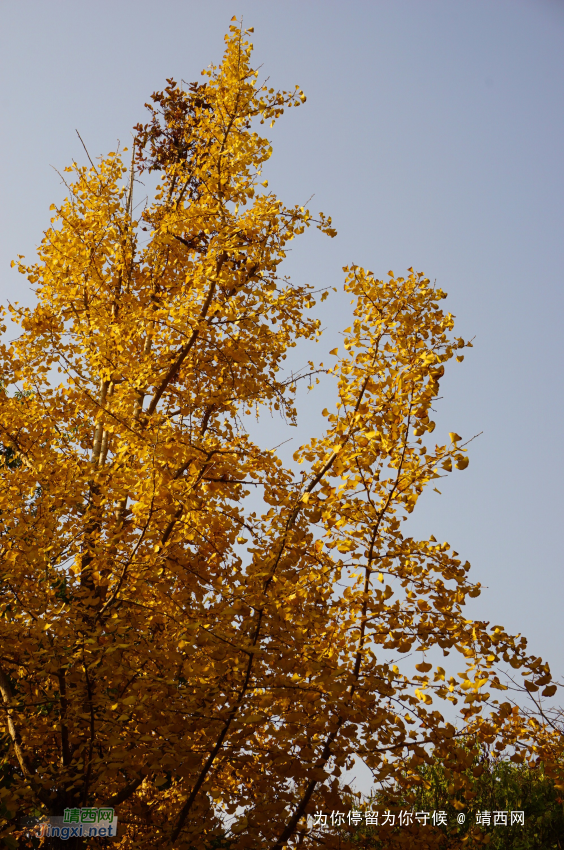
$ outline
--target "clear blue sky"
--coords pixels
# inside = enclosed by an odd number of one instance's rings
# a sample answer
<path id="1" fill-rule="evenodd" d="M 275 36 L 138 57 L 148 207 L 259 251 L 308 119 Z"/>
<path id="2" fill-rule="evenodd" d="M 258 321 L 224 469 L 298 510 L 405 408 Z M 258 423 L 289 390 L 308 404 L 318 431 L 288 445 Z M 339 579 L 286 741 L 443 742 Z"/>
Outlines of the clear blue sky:
<path id="1" fill-rule="evenodd" d="M 473 565 L 473 576 L 490 588 L 473 604 L 472 613 L 528 635 L 530 650 L 548 659 L 557 675 L 564 675 L 564 647 L 561 636 L 564 583 L 561 546 L 563 474 L 562 437 L 564 134 L 564 2 L 558 0 L 309 0 L 305 2 L 226 0 L 3 0 L 0 7 L 1 131 L 0 300 L 32 301 L 25 279 L 8 268 L 16 253 L 31 255 L 49 221 L 48 205 L 63 195 L 56 169 L 85 156 L 74 130 L 78 128 L 94 157 L 129 142 L 131 126 L 144 118 L 143 103 L 169 78 L 196 80 L 202 68 L 221 59 L 224 33 L 232 15 L 244 15 L 245 26 L 255 26 L 256 59 L 276 87 L 300 83 L 309 98 L 305 106 L 288 114 L 273 131 L 274 156 L 269 167 L 270 186 L 290 204 L 316 195 L 311 208 L 332 214 L 340 236 L 330 241 L 315 233 L 304 237 L 288 263 L 288 272 L 315 285 L 341 284 L 341 266 L 354 261 L 382 275 L 411 266 L 426 273 L 449 293 L 448 307 L 457 317 L 459 334 L 477 339 L 462 365 L 454 365 L 445 381 L 436 434 L 484 434 L 472 444 L 470 466 L 423 500 L 412 522 L 414 533 L 450 541 Z M 323 306 L 328 349 L 336 343 L 338 329 L 345 325 L 343 300 L 337 297 Z M 321 394 L 307 399 L 302 439 L 320 422 L 317 414 L 329 401 Z"/>

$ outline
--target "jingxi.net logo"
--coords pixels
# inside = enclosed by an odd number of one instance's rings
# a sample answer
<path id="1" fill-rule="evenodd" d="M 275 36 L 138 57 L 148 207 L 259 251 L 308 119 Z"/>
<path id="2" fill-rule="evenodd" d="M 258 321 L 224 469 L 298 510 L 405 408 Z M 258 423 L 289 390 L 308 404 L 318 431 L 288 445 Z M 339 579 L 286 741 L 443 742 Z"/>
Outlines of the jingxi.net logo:
<path id="1" fill-rule="evenodd" d="M 81 837 L 117 837 L 118 820 L 113 808 L 102 808 L 85 807 L 81 808 L 65 808 L 63 817 L 57 816 L 52 816 L 42 819 L 36 824 L 35 832 L 38 837 L 57 837 L 63 840 Z"/>

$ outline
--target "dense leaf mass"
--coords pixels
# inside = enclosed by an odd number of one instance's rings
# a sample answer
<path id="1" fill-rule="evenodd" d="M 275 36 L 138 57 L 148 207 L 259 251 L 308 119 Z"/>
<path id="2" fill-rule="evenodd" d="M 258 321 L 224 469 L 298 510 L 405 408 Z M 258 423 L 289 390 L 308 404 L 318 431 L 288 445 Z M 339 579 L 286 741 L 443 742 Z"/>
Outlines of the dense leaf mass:
<path id="1" fill-rule="evenodd" d="M 350 812 L 359 814 L 339 818 L 336 813 L 327 817 L 327 823 L 317 827 L 318 832 L 330 835 L 329 845 L 340 838 L 343 850 L 425 850 L 431 847 L 441 850 L 479 850 L 485 846 L 490 850 L 560 850 L 564 833 L 564 814 L 562 802 L 562 788 L 556 788 L 552 777 L 547 777 L 540 766 L 531 769 L 527 764 L 516 764 L 504 759 L 492 758 L 485 747 L 479 748 L 461 740 L 455 753 L 458 763 L 464 764 L 464 786 L 460 781 L 460 771 L 454 771 L 448 761 L 432 760 L 418 769 L 420 783 L 408 789 L 381 789 L 366 799 L 351 798 L 348 802 Z M 366 811 L 373 823 L 366 825 Z"/>
<path id="2" fill-rule="evenodd" d="M 468 578 L 468 567 L 446 543 L 406 537 L 401 526 L 425 487 L 469 460 L 460 437 L 432 446 L 432 408 L 446 364 L 468 344 L 453 335 L 453 317 L 440 307 L 445 295 L 415 271 L 381 280 L 354 264 L 345 270 L 345 288 L 354 302 L 354 316 L 325 381 L 333 381 L 336 404 L 324 434 L 299 448 L 293 469 L 249 436 L 246 415 L 276 411 L 295 423 L 295 377 L 283 369 L 289 348 L 320 335 L 313 290 L 279 275 L 290 242 L 312 224 L 333 237 L 331 219 L 298 206 L 287 207 L 261 183 L 261 169 L 272 150 L 256 128 L 306 99 L 299 89 L 279 93 L 259 82 L 246 32 L 232 24 L 221 64 L 204 72 L 206 83 L 183 90 L 172 80 L 153 99 L 149 124 L 138 126 L 130 172 L 117 151 L 90 167 L 68 167 L 68 197 L 54 212 L 34 264 L 16 263 L 36 288 L 35 308 L 8 307 L 20 336 L 1 346 L 0 462 L 1 644 L 0 684 L 5 748 L 0 797 L 6 832 L 17 836 L 17 817 L 79 806 L 113 806 L 120 816 L 119 848 L 219 847 L 227 834 L 241 848 L 314 847 L 318 841 L 306 818 L 315 808 L 332 808 L 345 792 L 338 778 L 357 756 L 380 782 L 418 782 L 418 767 L 431 756 L 450 758 L 462 733 L 499 750 L 512 746 L 514 760 L 550 758 L 551 737 L 541 724 L 528 725 L 502 696 L 501 659 L 522 672 L 529 692 L 553 693 L 548 665 L 527 653 L 525 640 L 464 616 L 464 600 L 481 592 Z M 152 201 L 135 217 L 134 176 L 144 169 L 158 171 L 160 182 Z M 458 705 L 463 723 L 458 730 L 439 713 L 443 700 Z M 451 674 L 433 662 L 455 650 L 463 671 Z"/>

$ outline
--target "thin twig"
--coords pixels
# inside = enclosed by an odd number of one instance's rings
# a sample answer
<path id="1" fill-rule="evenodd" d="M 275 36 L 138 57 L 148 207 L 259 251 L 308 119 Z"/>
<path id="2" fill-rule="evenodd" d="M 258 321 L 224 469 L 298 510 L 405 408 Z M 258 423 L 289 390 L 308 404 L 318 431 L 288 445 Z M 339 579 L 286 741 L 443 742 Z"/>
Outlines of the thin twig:
<path id="1" fill-rule="evenodd" d="M 97 174 L 97 170 L 96 167 L 93 162 L 88 151 L 82 138 L 79 132 L 76 128 L 76 132 L 80 140 L 89 160 L 92 166 L 96 172 Z"/>

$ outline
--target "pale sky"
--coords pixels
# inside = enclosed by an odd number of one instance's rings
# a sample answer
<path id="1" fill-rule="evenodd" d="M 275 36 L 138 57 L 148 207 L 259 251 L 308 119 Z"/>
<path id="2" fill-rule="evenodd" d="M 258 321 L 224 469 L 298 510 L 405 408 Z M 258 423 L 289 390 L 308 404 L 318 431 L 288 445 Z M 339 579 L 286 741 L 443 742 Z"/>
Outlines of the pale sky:
<path id="1" fill-rule="evenodd" d="M 409 265 L 424 272 L 449 294 L 447 306 L 457 317 L 457 333 L 476 342 L 463 363 L 447 370 L 435 435 L 444 443 L 450 430 L 467 437 L 484 432 L 471 446 L 469 469 L 454 474 L 420 503 L 411 523 L 413 534 L 447 540 L 473 565 L 471 576 L 489 587 L 472 605 L 471 614 L 529 636 L 529 650 L 549 661 L 556 675 L 564 679 L 564 650 L 561 636 L 564 587 L 561 542 L 563 492 L 562 427 L 563 296 L 564 4 L 561 0 L 283 0 L 197 0 L 3 0 L 0 5 L 1 159 L 0 300 L 32 301 L 27 282 L 8 267 L 17 253 L 30 257 L 49 221 L 49 205 L 63 196 L 57 169 L 86 158 L 74 129 L 78 128 L 93 158 L 130 142 L 132 125 L 145 118 L 144 102 L 170 78 L 196 80 L 202 68 L 219 62 L 231 15 L 244 15 L 245 26 L 254 26 L 256 60 L 275 87 L 302 86 L 308 98 L 304 107 L 289 112 L 273 130 L 274 155 L 267 168 L 271 186 L 289 205 L 315 196 L 310 209 L 331 214 L 339 234 L 332 242 L 316 233 L 302 237 L 287 265 L 288 274 L 317 286 L 342 284 L 341 266 L 355 261 L 383 277 L 390 268 L 400 275 Z M 335 295 L 322 308 L 328 338 L 309 355 L 321 360 L 346 323 L 346 301 Z M 294 448 L 320 426 L 319 412 L 330 402 L 323 390 L 304 404 L 303 429 L 294 438 Z M 264 430 L 269 443 L 283 429 L 275 424 Z"/>

